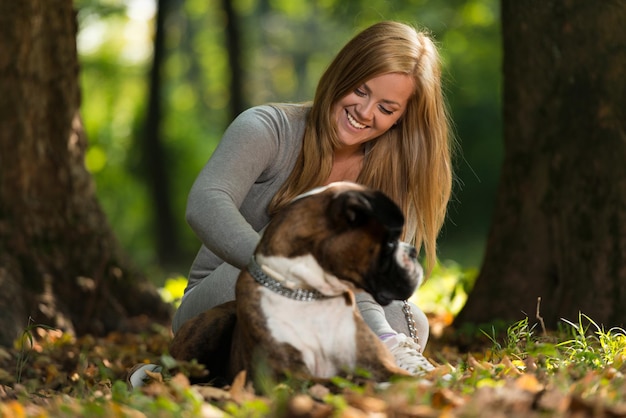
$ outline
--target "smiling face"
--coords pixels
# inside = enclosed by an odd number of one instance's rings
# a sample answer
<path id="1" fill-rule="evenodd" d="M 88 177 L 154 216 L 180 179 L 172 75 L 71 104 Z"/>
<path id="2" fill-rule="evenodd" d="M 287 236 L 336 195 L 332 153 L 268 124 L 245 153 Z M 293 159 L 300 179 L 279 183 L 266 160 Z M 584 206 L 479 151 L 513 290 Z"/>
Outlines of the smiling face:
<path id="1" fill-rule="evenodd" d="M 404 113 L 409 99 L 414 89 L 414 83 L 410 76 L 398 73 L 390 73 L 375 77 L 367 81 L 353 91 L 337 101 L 333 107 L 333 112 L 337 125 L 337 130 L 340 142 L 347 147 L 360 145 L 379 136 L 384 133 L 394 125 Z"/>

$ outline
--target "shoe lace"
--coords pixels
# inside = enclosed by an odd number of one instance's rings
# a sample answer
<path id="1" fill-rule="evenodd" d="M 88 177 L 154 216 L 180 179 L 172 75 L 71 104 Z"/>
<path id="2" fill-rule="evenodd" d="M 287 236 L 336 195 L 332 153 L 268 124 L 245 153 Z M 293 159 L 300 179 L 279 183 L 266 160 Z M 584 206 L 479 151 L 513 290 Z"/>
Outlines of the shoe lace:
<path id="1" fill-rule="evenodd" d="M 412 374 L 417 375 L 424 374 L 436 368 L 423 356 L 419 345 L 405 335 L 403 334 L 398 334 L 384 341 L 390 351 L 393 355 L 398 366 Z"/>

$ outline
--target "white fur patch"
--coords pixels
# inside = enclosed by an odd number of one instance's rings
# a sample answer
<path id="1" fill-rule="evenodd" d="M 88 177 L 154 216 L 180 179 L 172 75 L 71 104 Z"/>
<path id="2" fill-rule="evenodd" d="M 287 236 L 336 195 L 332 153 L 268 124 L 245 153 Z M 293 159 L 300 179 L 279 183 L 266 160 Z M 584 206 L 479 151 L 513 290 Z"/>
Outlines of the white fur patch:
<path id="1" fill-rule="evenodd" d="M 312 375 L 323 378 L 330 378 L 340 373 L 345 369 L 354 370 L 356 363 L 356 326 L 354 320 L 354 306 L 346 303 L 346 299 L 341 297 L 319 300 L 311 302 L 297 301 L 279 295 L 266 288 L 262 288 L 261 307 L 267 319 L 267 327 L 274 338 L 280 343 L 288 343 L 301 352 L 305 363 Z"/>
<path id="2" fill-rule="evenodd" d="M 337 181 L 339 182 L 334 182 L 327 185 L 314 188 L 295 197 L 293 200 L 294 201 L 304 197 L 316 194 L 321 193 L 329 189 L 338 189 L 337 192 L 348 190 L 365 190 L 364 186 L 352 182 L 346 181 Z"/>
<path id="3" fill-rule="evenodd" d="M 416 284 L 416 288 L 420 287 L 423 281 L 424 277 L 423 269 L 420 263 L 412 257 L 410 255 L 411 252 L 415 250 L 413 246 L 404 242 L 399 242 L 395 254 L 396 261 L 400 267 L 407 271 L 410 277 Z"/>
<path id="4" fill-rule="evenodd" d="M 287 287 L 315 289 L 327 296 L 340 296 L 311 302 L 297 301 L 280 295 L 266 288 L 261 288 L 261 307 L 267 319 L 267 326 L 272 335 L 278 342 L 291 344 L 302 353 L 304 361 L 312 375 L 327 378 L 337 375 L 343 368 L 354 369 L 356 362 L 356 326 L 354 320 L 355 305 L 349 303 L 342 295 L 351 290 L 351 286 L 323 270 L 311 255 L 292 258 L 257 255 L 257 261 L 263 270 Z"/>
<path id="5" fill-rule="evenodd" d="M 348 283 L 340 280 L 335 276 L 324 271 L 312 255 L 308 254 L 303 256 L 291 258 L 279 256 L 269 256 L 257 255 L 256 258 L 263 271 L 289 288 L 294 289 L 299 288 L 314 289 L 327 296 L 334 296 L 343 294 L 346 291 L 354 288 Z"/>

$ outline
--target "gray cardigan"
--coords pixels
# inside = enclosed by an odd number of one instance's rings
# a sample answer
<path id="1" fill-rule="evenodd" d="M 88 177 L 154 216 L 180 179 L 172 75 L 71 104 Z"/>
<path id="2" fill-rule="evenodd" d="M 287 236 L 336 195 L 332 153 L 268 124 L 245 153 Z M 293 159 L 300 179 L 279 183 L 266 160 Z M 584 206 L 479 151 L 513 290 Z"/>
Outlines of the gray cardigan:
<path id="1" fill-rule="evenodd" d="M 270 201 L 291 172 L 301 148 L 306 118 L 311 106 L 296 104 L 259 105 L 247 110 L 237 117 L 227 129 L 211 157 L 199 174 L 189 193 L 186 214 L 187 221 L 196 235 L 201 240 L 202 245 L 191 267 L 186 292 L 210 275 L 220 265 L 225 262 L 239 269 L 245 268 L 260 238 L 259 233 L 269 221 L 267 210 Z"/>
<path id="2" fill-rule="evenodd" d="M 196 179 L 189 194 L 186 214 L 188 223 L 203 243 L 192 265 L 184 298 L 173 319 L 172 328 L 175 333 L 185 321 L 208 309 L 235 298 L 235 284 L 240 270 L 247 265 L 260 238 L 260 233 L 269 221 L 267 207 L 272 198 L 291 173 L 302 144 L 306 118 L 311 106 L 294 104 L 278 104 L 254 107 L 239 115 L 228 128 L 215 151 Z M 367 292 L 356 292 L 356 299 L 358 307 L 365 320 L 378 336 L 398 332 L 409 334 L 402 302 L 394 301 L 383 309 Z M 428 321 L 424 313 L 412 304 L 413 315 L 417 324 L 419 337 L 423 348 L 428 338 Z"/>

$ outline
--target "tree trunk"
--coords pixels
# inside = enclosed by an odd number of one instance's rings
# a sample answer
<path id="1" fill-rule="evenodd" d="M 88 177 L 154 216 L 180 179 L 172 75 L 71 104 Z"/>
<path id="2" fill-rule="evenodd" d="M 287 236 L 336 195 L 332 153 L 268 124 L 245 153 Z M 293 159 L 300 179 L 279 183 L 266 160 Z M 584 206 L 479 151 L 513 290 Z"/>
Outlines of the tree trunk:
<path id="1" fill-rule="evenodd" d="M 83 160 L 86 143 L 79 115 L 80 92 L 78 82 L 79 68 L 76 47 L 76 20 L 71 0 L 0 0 L 0 153 L 0 293 L 0 345 L 9 345 L 22 331 L 30 320 L 82 334 L 101 334 L 132 325 L 131 319 L 146 315 L 155 321 L 167 321 L 171 312 L 147 281 L 131 269 L 118 250 L 118 246 L 95 196 L 91 176 L 85 169 Z"/>
<path id="2" fill-rule="evenodd" d="M 626 321 L 626 79 L 624 71 L 626 67 L 626 2 L 613 0 L 590 2 L 586 0 L 537 1 L 533 0 L 502 0 L 502 14 L 504 57 L 504 126 L 505 156 L 492 226 L 481 271 L 466 305 L 456 319 L 456 324 L 492 322 L 496 319 L 519 320 L 526 315 L 535 319 L 538 297 L 542 297 L 540 315 L 549 327 L 553 327 L 563 318 L 576 321 L 580 312 L 607 326 L 623 326 Z"/>
<path id="3" fill-rule="evenodd" d="M 230 121 L 241 113 L 246 107 L 245 100 L 242 87 L 244 83 L 243 76 L 243 71 L 241 61 L 241 54 L 242 48 L 238 16 L 231 0 L 222 0 L 222 5 L 226 18 L 226 42 L 228 57 L 230 78 L 229 82 L 230 102 Z"/>
<path id="4" fill-rule="evenodd" d="M 168 173 L 168 164 L 165 157 L 166 153 L 161 134 L 162 122 L 162 91 L 161 70 L 164 62 L 166 53 L 165 42 L 166 17 L 169 11 L 171 0 L 158 0 L 155 27 L 153 57 L 149 78 L 148 104 L 143 134 L 141 138 L 141 155 L 143 179 L 148 185 L 154 206 L 154 219 L 152 223 L 155 233 L 158 260 L 161 264 L 168 265 L 174 264 L 178 260 L 180 247 L 174 218 Z"/>

